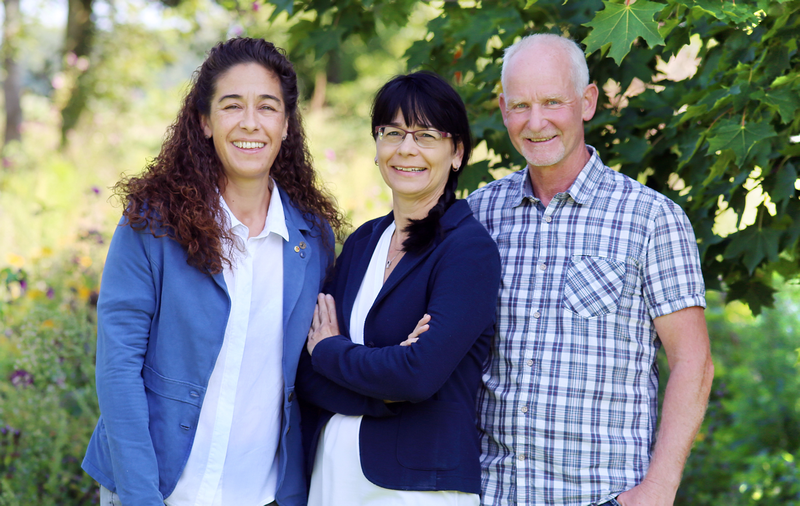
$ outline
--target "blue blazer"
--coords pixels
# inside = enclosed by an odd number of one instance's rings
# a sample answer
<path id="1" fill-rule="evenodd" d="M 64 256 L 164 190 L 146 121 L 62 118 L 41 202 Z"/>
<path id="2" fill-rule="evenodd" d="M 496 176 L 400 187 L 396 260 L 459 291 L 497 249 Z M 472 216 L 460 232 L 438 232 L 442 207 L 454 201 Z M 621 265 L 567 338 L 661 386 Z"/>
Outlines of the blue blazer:
<path id="1" fill-rule="evenodd" d="M 186 249 L 168 237 L 155 238 L 151 233 L 120 225 L 114 233 L 105 265 L 98 304 L 97 390 L 101 414 L 81 467 L 102 485 L 118 493 L 124 506 L 159 505 L 173 491 L 190 454 L 206 389 L 223 341 L 231 304 L 223 273 L 211 276 L 187 264 Z M 283 361 L 284 389 L 283 416 L 279 447 L 281 461 L 276 498 L 281 506 L 303 506 L 307 497 L 298 407 L 294 394 L 297 362 L 306 339 L 318 293 L 332 257 L 332 248 L 324 247 L 322 237 L 325 233 L 333 246 L 330 228 L 322 232 L 308 223 L 285 195 L 281 193 L 290 240 L 284 244 L 284 273 L 283 312 L 284 338 Z M 305 241 L 305 249 L 294 248 Z"/>
<path id="2" fill-rule="evenodd" d="M 482 225 L 475 220 L 466 201 L 456 201 L 441 219 L 442 233 L 433 246 L 419 254 L 405 254 L 382 287 L 365 321 L 365 345 L 355 345 L 348 336 L 351 310 L 379 237 L 393 220 L 392 214 L 366 223 L 349 237 L 336 264 L 335 276 L 325 290 L 336 298 L 338 325 L 342 334 L 324 340 L 315 346 L 312 358 L 304 349 L 298 372 L 297 393 L 304 402 L 318 406 L 316 423 L 303 419 L 310 453 L 308 462 L 312 464 L 318 436 L 331 414 L 364 415 L 359 435 L 361 465 L 365 476 L 379 487 L 401 490 L 451 490 L 480 493 L 480 453 L 475 404 L 482 370 L 494 331 L 495 314 L 501 270 L 497 247 Z M 405 340 L 425 313 L 431 314 L 430 328 L 410 347 L 395 346 Z M 402 401 L 387 404 L 383 400 Z"/>

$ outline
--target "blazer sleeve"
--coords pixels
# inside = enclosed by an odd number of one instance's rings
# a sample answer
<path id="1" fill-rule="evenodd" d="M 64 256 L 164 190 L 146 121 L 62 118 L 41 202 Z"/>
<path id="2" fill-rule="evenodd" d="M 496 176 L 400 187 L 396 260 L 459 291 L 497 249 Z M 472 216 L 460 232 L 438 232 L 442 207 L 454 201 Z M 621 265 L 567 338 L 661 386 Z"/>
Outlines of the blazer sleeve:
<path id="1" fill-rule="evenodd" d="M 312 365 L 311 358 L 305 345 L 301 353 L 297 372 L 296 387 L 299 398 L 326 410 L 336 413 L 352 416 L 366 415 L 376 417 L 390 416 L 394 414 L 390 407 L 381 399 L 372 398 L 352 391 L 337 384 L 315 371 Z M 322 293 L 335 293 L 339 272 L 339 261 L 322 289 Z M 349 246 L 346 244 L 341 256 L 342 260 L 348 257 Z"/>
<path id="2" fill-rule="evenodd" d="M 154 275 L 148 248 L 151 235 L 140 233 L 128 226 L 122 226 L 124 220 L 115 232 L 111 242 L 103 273 L 98 305 L 98 334 L 96 368 L 96 385 L 100 409 L 107 436 L 114 472 L 113 480 L 122 503 L 129 505 L 163 505 L 163 498 L 159 490 L 159 479 L 157 459 L 149 430 L 149 412 L 142 375 L 145 354 L 148 346 L 151 325 L 157 304 Z"/>
<path id="3" fill-rule="evenodd" d="M 354 344 L 344 336 L 334 336 L 317 343 L 311 358 L 314 370 L 341 386 L 356 393 L 375 398 L 397 401 L 421 402 L 429 398 L 441 388 L 479 337 L 494 324 L 501 269 L 497 247 L 488 234 L 461 234 L 447 242 L 446 249 L 436 256 L 438 264 L 432 271 L 432 288 L 427 310 L 431 317 L 430 327 L 414 345 L 406 347 L 397 345 L 377 348 Z M 374 327 L 366 329 L 365 340 L 382 330 Z M 402 311 L 403 307 L 397 307 L 395 311 Z"/>

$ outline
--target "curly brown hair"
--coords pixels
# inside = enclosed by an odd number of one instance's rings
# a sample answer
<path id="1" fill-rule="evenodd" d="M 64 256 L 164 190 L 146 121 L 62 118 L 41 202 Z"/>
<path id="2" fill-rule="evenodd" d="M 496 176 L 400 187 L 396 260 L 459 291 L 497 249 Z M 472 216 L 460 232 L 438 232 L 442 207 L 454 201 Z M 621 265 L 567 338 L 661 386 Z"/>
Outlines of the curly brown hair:
<path id="1" fill-rule="evenodd" d="M 225 215 L 219 199 L 227 179 L 212 140 L 205 138 L 200 117 L 209 115 L 217 80 L 233 66 L 256 62 L 274 74 L 279 80 L 288 118 L 288 133 L 270 170 L 270 175 L 325 239 L 326 223 L 331 225 L 339 238 L 344 233 L 345 221 L 334 200 L 318 183 L 307 144 L 298 105 L 297 75 L 283 50 L 262 39 L 236 38 L 218 44 L 210 50 L 204 63 L 194 72 L 191 85 L 175 121 L 168 129 L 159 155 L 149 163 L 141 175 L 123 178 L 114 186 L 114 192 L 126 205 L 123 214 L 131 226 L 138 229 L 147 229 L 156 237 L 169 236 L 186 248 L 189 264 L 211 274 L 216 274 L 232 263 L 226 253 L 235 242 L 233 234 L 223 226 Z"/>

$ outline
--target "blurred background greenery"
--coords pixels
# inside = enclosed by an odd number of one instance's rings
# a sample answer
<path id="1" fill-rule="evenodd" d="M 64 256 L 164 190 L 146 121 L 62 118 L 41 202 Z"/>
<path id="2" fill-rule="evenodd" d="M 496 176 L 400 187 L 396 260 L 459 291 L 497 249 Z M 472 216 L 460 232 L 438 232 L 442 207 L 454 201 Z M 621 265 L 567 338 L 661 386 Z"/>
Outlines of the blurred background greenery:
<path id="1" fill-rule="evenodd" d="M 97 504 L 96 484 L 78 467 L 98 413 L 94 390 L 95 305 L 106 248 L 121 211 L 108 190 L 123 174 L 137 173 L 158 151 L 164 132 L 176 113 L 189 76 L 215 42 L 242 34 L 265 37 L 280 46 L 299 47 L 288 29 L 296 22 L 316 22 L 312 15 L 293 19 L 266 3 L 184 0 L 176 6 L 148 0 L 96 1 L 93 5 L 92 51 L 84 56 L 65 49 L 68 1 L 22 0 L 21 27 L 15 40 L 21 65 L 21 137 L 3 146 L 0 173 L 0 506 Z M 717 371 L 708 414 L 688 465 L 677 503 L 696 505 L 800 505 L 800 395 L 797 352 L 800 347 L 800 289 L 775 275 L 771 283 L 777 294 L 774 307 L 755 317 L 740 301 L 726 304 L 724 292 L 709 292 L 707 315 Z M 402 19 L 374 26 L 374 38 L 347 38 L 335 52 L 320 59 L 302 51 L 290 53 L 300 75 L 304 98 L 302 109 L 312 152 L 321 178 L 355 225 L 389 211 L 389 195 L 373 164 L 374 144 L 369 133 L 369 107 L 372 94 L 390 77 L 406 70 L 406 50 L 428 33 L 427 24 L 441 14 L 441 2 L 416 2 Z M 485 147 L 474 156 L 475 163 L 490 158 Z M 81 85 L 85 90 L 80 107 L 72 105 Z"/>

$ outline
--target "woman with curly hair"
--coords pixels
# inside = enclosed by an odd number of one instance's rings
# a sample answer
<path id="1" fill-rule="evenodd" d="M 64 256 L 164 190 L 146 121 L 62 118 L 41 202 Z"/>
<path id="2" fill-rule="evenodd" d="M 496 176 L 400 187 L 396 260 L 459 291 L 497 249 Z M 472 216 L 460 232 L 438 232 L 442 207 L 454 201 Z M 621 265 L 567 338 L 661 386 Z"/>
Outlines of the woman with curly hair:
<path id="1" fill-rule="evenodd" d="M 126 207 L 109 249 L 98 304 L 97 389 L 101 414 L 82 467 L 101 484 L 101 505 L 306 505 L 306 495 L 298 409 L 294 394 L 296 368 L 312 318 L 317 294 L 333 256 L 333 228 L 339 230 L 343 220 L 331 198 L 318 188 L 300 119 L 296 73 L 281 49 L 262 39 L 236 38 L 215 46 L 193 76 L 193 83 L 157 157 L 138 176 L 121 180 L 115 188 Z"/>

